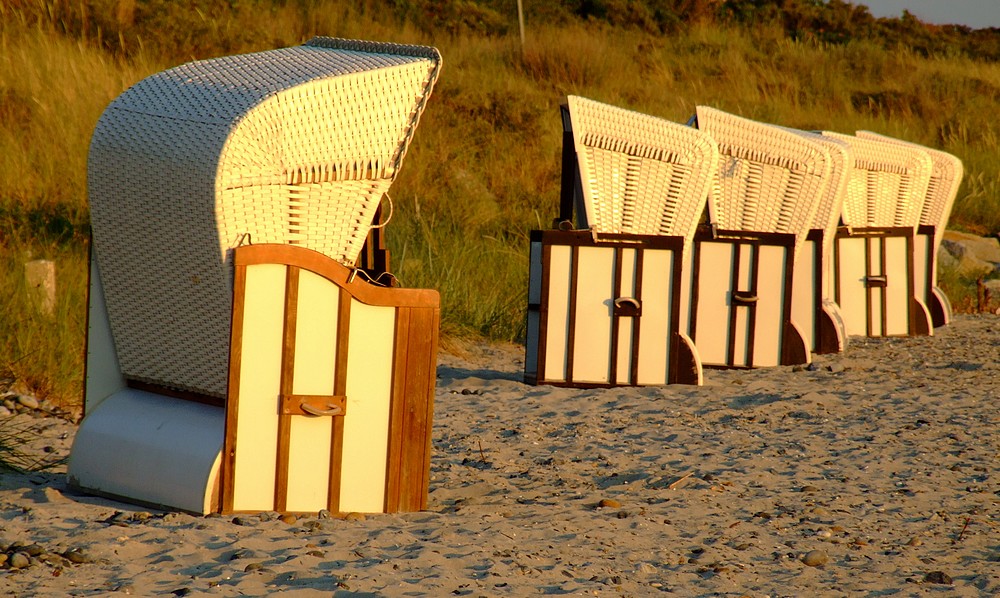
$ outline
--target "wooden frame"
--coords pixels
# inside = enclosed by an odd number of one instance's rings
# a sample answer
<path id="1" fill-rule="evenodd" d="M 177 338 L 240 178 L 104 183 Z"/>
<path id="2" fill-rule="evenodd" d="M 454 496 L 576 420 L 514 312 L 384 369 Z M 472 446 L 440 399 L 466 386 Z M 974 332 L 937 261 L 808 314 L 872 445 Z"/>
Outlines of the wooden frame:
<path id="1" fill-rule="evenodd" d="M 274 244 L 243 246 L 234 251 L 234 296 L 226 423 L 220 487 L 223 513 L 265 510 L 288 511 L 345 511 L 394 512 L 426 509 L 427 502 L 440 300 L 436 291 L 376 287 L 363 281 L 354 271 L 316 252 L 296 246 Z M 384 459 L 368 465 L 385 470 L 381 504 L 354 500 L 344 467 L 353 460 L 368 458 L 353 439 L 381 446 L 380 428 L 385 431 Z M 278 298 L 254 297 L 255 293 L 276 291 L 264 283 L 283 279 Z M 379 373 L 369 374 L 370 368 L 390 373 L 381 392 L 365 391 L 366 384 L 382 385 Z M 242 451 L 274 456 L 273 466 L 240 456 Z M 351 334 L 366 313 L 374 315 L 375 327 Z M 270 381 L 272 390 L 259 391 L 255 376 Z M 379 429 L 370 428 L 374 416 L 361 414 L 367 409 L 380 416 Z M 352 424 L 352 417 L 369 417 L 363 430 Z M 253 352 L 264 351 L 267 372 L 259 373 L 261 358 Z M 240 421 L 248 416 L 257 428 L 243 427 Z M 269 338 L 277 342 L 277 347 L 258 346 Z M 370 406 L 377 399 L 388 402 L 383 408 Z M 266 451 L 255 453 L 256 445 L 269 444 Z"/>
<path id="2" fill-rule="evenodd" d="M 525 376 L 526 383 L 579 387 L 602 387 L 626 385 L 701 384 L 701 366 L 695 346 L 680 330 L 680 305 L 683 237 L 613 234 L 594 235 L 589 231 L 536 231 L 531 232 L 531 242 Z"/>
<path id="3" fill-rule="evenodd" d="M 914 272 L 914 231 L 911 226 L 889 227 L 840 228 L 837 233 L 834 255 L 835 271 L 835 298 L 844 313 L 848 334 L 876 337 L 926 335 L 932 334 L 932 319 L 927 307 L 916 295 Z M 898 313 L 895 308 L 903 307 L 903 313 Z"/>
<path id="4" fill-rule="evenodd" d="M 739 368 L 809 363 L 810 355 L 804 336 L 793 322 L 791 314 L 796 235 L 789 233 L 758 233 L 746 231 L 719 230 L 703 225 L 695 236 L 695 247 L 692 258 L 689 334 L 698 348 L 704 366 Z"/>

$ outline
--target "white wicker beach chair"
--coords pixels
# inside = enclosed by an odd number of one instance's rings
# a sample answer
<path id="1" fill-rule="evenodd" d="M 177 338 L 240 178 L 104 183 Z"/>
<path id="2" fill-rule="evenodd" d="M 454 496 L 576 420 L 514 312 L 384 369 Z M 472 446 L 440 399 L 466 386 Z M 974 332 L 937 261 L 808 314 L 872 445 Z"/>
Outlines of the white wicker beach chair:
<path id="1" fill-rule="evenodd" d="M 88 171 L 93 237 L 85 416 L 74 445 L 69 472 L 72 483 L 88 490 L 196 512 L 220 509 L 219 474 L 232 476 L 233 453 L 222 458 L 224 434 L 227 449 L 241 436 L 243 447 L 270 441 L 238 428 L 233 404 L 249 405 L 231 376 L 249 368 L 268 379 L 281 373 L 281 389 L 254 382 L 253 392 L 278 392 L 333 416 L 323 405 L 345 399 L 333 390 L 301 390 L 291 386 L 293 362 L 307 351 L 320 356 L 337 346 L 337 384 L 348 388 L 347 404 L 359 398 L 350 389 L 365 372 L 352 373 L 364 359 L 388 359 L 391 371 L 417 359 L 392 351 L 405 329 L 382 326 L 414 302 L 404 289 L 385 289 L 388 297 L 358 290 L 355 267 L 381 201 L 398 171 L 441 66 L 440 54 L 434 48 L 318 37 L 297 47 L 188 63 L 150 76 L 124 92 L 102 113 L 91 142 Z M 322 499 L 299 500 L 288 487 L 289 449 L 301 459 L 302 441 L 287 436 L 308 424 L 291 423 L 297 404 L 270 433 L 281 439 L 276 458 L 286 477 L 271 482 L 270 497 L 246 509 L 281 510 L 288 502 L 309 511 L 338 505 L 341 497 L 331 489 Z M 266 275 L 249 277 L 249 290 L 234 284 L 234 254 L 247 247 L 284 247 L 297 252 L 258 266 Z M 380 409 L 412 392 L 427 393 L 425 381 L 401 381 L 392 372 L 364 400 Z M 234 323 L 236 303 L 263 319 L 247 319 L 247 330 L 271 335 L 247 343 Z M 295 354 L 295 334 L 288 329 L 297 309 L 308 342 Z M 352 329 L 369 343 L 347 363 L 348 333 Z M 436 345 L 408 344 L 431 362 L 421 367 L 432 372 Z M 421 315 L 420 336 L 431 340 L 430 320 Z M 420 307 L 437 314 L 434 302 L 421 294 Z M 371 419 L 366 421 L 354 434 L 371 434 Z M 377 334 L 367 329 L 371 318 L 378 320 Z M 325 328 L 326 319 L 332 312 L 336 326 Z M 280 279 L 277 287 L 253 282 Z M 330 300 L 323 309 L 315 294 Z M 375 340 L 390 347 L 370 348 Z M 386 508 L 400 505 L 386 498 Z M 412 494 L 403 507 L 414 506 Z"/>
<path id="2" fill-rule="evenodd" d="M 867 131 L 857 131 L 857 137 L 896 143 L 923 150 L 928 153 L 932 161 L 932 171 L 915 238 L 914 256 L 915 260 L 914 276 L 917 292 L 929 309 L 934 328 L 945 325 L 951 320 L 951 306 L 946 294 L 937 287 L 937 256 L 963 176 L 963 166 L 961 160 L 949 153 Z"/>
<path id="3" fill-rule="evenodd" d="M 932 334 L 931 318 L 925 303 L 916 293 L 913 264 L 914 236 L 918 227 L 932 171 L 932 160 L 924 150 L 899 144 L 824 131 L 822 134 L 848 143 L 852 149 L 854 165 L 849 176 L 848 189 L 842 213 L 844 227 L 838 232 L 834 258 L 835 270 L 835 298 L 841 308 L 849 335 L 896 336 Z"/>
<path id="4" fill-rule="evenodd" d="M 699 105 L 696 115 L 697 128 L 708 133 L 720 145 L 720 169 L 708 203 L 711 228 L 698 235 L 693 253 L 690 330 L 704 364 L 725 367 L 750 367 L 809 362 L 811 344 L 792 314 L 793 270 L 829 186 L 832 160 L 827 145 L 775 126 L 761 123 Z"/>
<path id="5" fill-rule="evenodd" d="M 570 95 L 562 108 L 564 129 L 562 190 L 558 231 L 532 231 L 525 372 L 527 382 L 576 386 L 642 385 L 701 382 L 701 367 L 693 344 L 680 330 L 681 269 L 705 205 L 717 161 L 716 144 L 704 133 L 666 120 Z M 580 230 L 571 232 L 574 206 Z"/>
<path id="6" fill-rule="evenodd" d="M 790 129 L 786 129 L 825 145 L 830 154 L 830 175 L 829 182 L 818 206 L 801 253 L 795 263 L 792 315 L 794 321 L 799 324 L 813 353 L 819 354 L 841 352 L 847 344 L 847 333 L 839 308 L 834 299 L 834 281 L 833 255 L 836 233 L 840 220 L 847 189 L 849 170 L 854 164 L 849 145 L 844 142 L 812 132 Z"/>

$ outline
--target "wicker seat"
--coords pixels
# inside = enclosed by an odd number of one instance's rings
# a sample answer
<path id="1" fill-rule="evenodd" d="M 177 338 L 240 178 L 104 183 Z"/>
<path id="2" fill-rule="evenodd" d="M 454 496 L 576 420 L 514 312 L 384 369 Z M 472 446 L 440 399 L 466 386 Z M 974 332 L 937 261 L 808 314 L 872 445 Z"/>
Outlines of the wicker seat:
<path id="1" fill-rule="evenodd" d="M 930 316 L 924 301 L 915 294 L 913 263 L 913 245 L 932 172 L 932 161 L 926 151 L 901 144 L 829 132 L 821 134 L 850 144 L 854 158 L 842 215 L 844 226 L 838 233 L 834 259 L 836 273 L 835 296 L 841 308 L 849 335 L 900 336 L 932 333 Z"/>
<path id="2" fill-rule="evenodd" d="M 103 113 L 92 138 L 88 173 L 95 251 L 104 285 L 108 313 L 122 372 L 128 379 L 221 398 L 225 396 L 231 290 L 231 249 L 245 242 L 293 244 L 312 249 L 353 267 L 382 198 L 396 176 L 439 70 L 440 56 L 434 48 L 317 38 L 302 46 L 194 62 L 150 76 L 124 92 Z"/>
<path id="3" fill-rule="evenodd" d="M 441 59 L 435 48 L 319 38 L 302 46 L 189 63 L 145 78 L 109 104 L 96 126 L 89 155 L 89 188 L 93 229 L 85 412 L 68 463 L 70 485 L 134 502 L 201 513 L 216 511 L 418 510 L 426 506 L 439 310 L 437 291 L 378 287 L 364 279 L 369 234 L 383 196 L 396 176 L 439 71 Z"/>
<path id="4" fill-rule="evenodd" d="M 572 228 L 574 207 L 579 230 L 532 231 L 531 244 L 525 378 L 528 382 L 575 386 L 645 385 L 701 382 L 701 366 L 692 341 L 680 331 L 682 291 L 681 270 L 702 214 L 717 163 L 718 152 L 711 138 L 699 131 L 669 121 L 570 95 L 561 110 L 564 129 L 562 166 L 563 170 L 559 228 Z"/>
<path id="5" fill-rule="evenodd" d="M 832 160 L 827 145 L 773 125 L 761 123 L 699 105 L 696 114 L 696 126 L 710 135 L 720 146 L 720 164 L 708 205 L 711 228 L 697 235 L 692 275 L 691 335 L 705 364 L 727 367 L 749 367 L 809 362 L 811 344 L 791 314 L 794 264 L 803 247 L 830 182 Z"/>
<path id="6" fill-rule="evenodd" d="M 927 152 L 932 161 L 932 171 L 921 213 L 915 241 L 915 284 L 931 314 L 933 326 L 937 327 L 948 324 L 951 317 L 951 306 L 947 297 L 937 286 L 937 255 L 963 176 L 963 166 L 961 160 L 951 154 L 875 133 L 858 130 L 857 136 L 862 139 L 870 139 L 901 144 Z"/>

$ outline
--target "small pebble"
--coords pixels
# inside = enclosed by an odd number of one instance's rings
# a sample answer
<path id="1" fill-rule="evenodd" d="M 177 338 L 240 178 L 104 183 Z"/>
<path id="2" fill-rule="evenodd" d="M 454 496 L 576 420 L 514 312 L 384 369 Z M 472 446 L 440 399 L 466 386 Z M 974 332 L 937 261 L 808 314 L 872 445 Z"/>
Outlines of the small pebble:
<path id="1" fill-rule="evenodd" d="M 923 544 L 922 540 L 921 539 L 917 537 L 912 537 L 907 543 L 908 546 L 919 546 Z"/>
<path id="2" fill-rule="evenodd" d="M 34 397 L 27 395 L 20 395 L 17 399 L 18 403 L 26 408 L 31 409 L 37 409 L 39 406 L 39 401 Z"/>
<path id="3" fill-rule="evenodd" d="M 297 516 L 290 514 L 286 514 L 281 516 L 281 521 L 287 524 L 291 525 L 297 522 Z"/>
<path id="4" fill-rule="evenodd" d="M 12 412 L 5 406 L 0 405 L 0 417 L 6 417 L 12 415 Z"/>
<path id="5" fill-rule="evenodd" d="M 262 563 L 255 563 L 257 562 L 248 564 L 244 569 L 244 572 L 251 572 L 261 570 L 263 567 Z"/>
<path id="6" fill-rule="evenodd" d="M 350 512 L 345 515 L 344 519 L 348 521 L 365 521 L 366 519 L 365 514 L 356 512 Z"/>
<path id="7" fill-rule="evenodd" d="M 953 582 L 952 578 L 947 574 L 941 571 L 933 571 L 927 573 L 924 578 L 924 582 L 928 583 L 946 585 L 951 585 Z"/>
<path id="8" fill-rule="evenodd" d="M 76 564 L 80 564 L 93 562 L 93 558 L 87 552 L 77 546 L 76 548 L 72 548 L 64 552 L 62 556 L 71 562 Z"/>
<path id="9" fill-rule="evenodd" d="M 812 567 L 820 567 L 824 565 L 829 561 L 828 556 L 823 550 L 814 550 L 807 553 L 802 557 L 801 562 L 806 565 Z"/>
<path id="10" fill-rule="evenodd" d="M 9 556 L 8 565 L 10 569 L 21 569 L 27 567 L 31 564 L 31 559 L 25 552 L 17 552 Z"/>
<path id="11" fill-rule="evenodd" d="M 618 500 L 611 499 L 606 498 L 601 500 L 598 504 L 598 508 L 621 508 L 621 504 Z"/>

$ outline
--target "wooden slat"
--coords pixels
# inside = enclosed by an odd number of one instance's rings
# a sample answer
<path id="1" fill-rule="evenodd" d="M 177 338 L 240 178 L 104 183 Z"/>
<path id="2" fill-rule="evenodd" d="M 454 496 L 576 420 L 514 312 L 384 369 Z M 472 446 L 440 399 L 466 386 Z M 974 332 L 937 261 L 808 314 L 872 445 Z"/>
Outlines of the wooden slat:
<path id="1" fill-rule="evenodd" d="M 406 375 L 405 366 L 409 349 L 410 308 L 400 308 L 396 315 L 392 370 L 393 374 L 390 401 L 386 474 L 386 482 L 384 510 L 389 513 L 399 511 L 402 461 L 402 449 L 399 432 L 404 428 L 404 413 L 406 409 Z"/>
<path id="2" fill-rule="evenodd" d="M 397 364 L 397 371 L 403 371 L 405 394 L 402 429 L 389 432 L 393 437 L 398 434 L 402 447 L 402 455 L 400 473 L 400 492 L 398 509 L 404 511 L 420 510 L 426 506 L 426 489 L 429 482 L 430 448 L 431 429 L 433 416 L 433 384 L 435 373 L 437 310 L 425 308 L 413 308 L 409 318 L 408 342 L 405 365 Z"/>
<path id="3" fill-rule="evenodd" d="M 234 505 L 234 472 L 237 442 L 236 434 L 238 419 L 240 374 L 241 370 L 246 282 L 246 266 L 235 266 L 234 271 L 234 292 L 231 322 L 231 333 L 227 395 L 223 452 L 220 468 L 220 508 L 223 513 L 232 513 Z"/>
<path id="4" fill-rule="evenodd" d="M 568 325 L 566 356 L 566 373 L 565 378 L 568 383 L 573 384 L 573 371 L 574 361 L 576 317 L 578 293 L 577 289 L 579 282 L 579 246 L 573 245 L 571 252 L 569 296 Z"/>
<path id="5" fill-rule="evenodd" d="M 280 394 L 285 395 L 293 395 L 296 333 L 298 306 L 299 268 L 293 266 L 287 269 L 284 312 L 284 325 L 282 343 L 280 382 Z M 281 513 L 287 510 L 288 485 L 291 431 L 291 415 L 279 412 L 278 420 L 276 462 L 274 493 L 274 508 Z"/>
<path id="6" fill-rule="evenodd" d="M 336 359 L 334 383 L 334 395 L 346 395 L 346 390 L 349 353 L 351 295 L 346 289 L 341 288 L 339 294 Z M 328 510 L 333 513 L 338 513 L 340 509 L 341 482 L 343 459 L 344 417 L 333 417 L 332 421 L 331 448 L 328 499 Z"/>
<path id="7" fill-rule="evenodd" d="M 630 364 L 629 381 L 631 385 L 638 385 L 639 363 L 639 354 L 641 325 L 641 317 L 632 317 L 632 333 L 630 353 Z M 641 305 L 643 304 L 642 291 L 642 285 L 644 254 L 644 250 L 638 249 L 635 252 L 635 260 L 633 296 Z M 677 321 L 672 321 L 669 326 L 668 336 L 675 326 Z M 679 301 L 678 297 L 672 295 L 671 299 L 675 304 Z M 677 287 L 671 287 L 672 292 Z M 667 375 L 669 379 L 669 371 Z"/>

